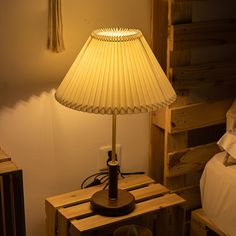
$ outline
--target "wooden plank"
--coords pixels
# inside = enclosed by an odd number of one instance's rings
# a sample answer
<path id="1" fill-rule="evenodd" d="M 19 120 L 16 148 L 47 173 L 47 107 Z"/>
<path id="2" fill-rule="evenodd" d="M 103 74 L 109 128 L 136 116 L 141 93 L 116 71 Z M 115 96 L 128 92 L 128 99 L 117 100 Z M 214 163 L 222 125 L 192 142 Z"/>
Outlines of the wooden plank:
<path id="1" fill-rule="evenodd" d="M 227 20 L 221 20 L 205 22 L 185 24 L 173 25 L 169 27 L 169 37 L 168 39 L 170 43 L 171 41 L 172 47 L 170 50 L 176 51 L 174 50 L 192 49 L 190 48 L 207 47 L 217 45 L 232 44 L 236 43 L 236 19 L 229 19 Z"/>
<path id="2" fill-rule="evenodd" d="M 207 161 L 214 155 L 220 151 L 219 146 L 215 143 L 210 143 L 212 144 L 203 145 L 191 148 L 188 148 L 184 150 L 175 152 L 169 153 L 168 158 L 168 171 L 166 174 L 167 177 L 171 177 L 178 176 L 194 172 L 196 172 L 203 169 Z"/>
<path id="3" fill-rule="evenodd" d="M 233 99 L 227 99 L 214 102 L 199 103 L 180 107 L 174 108 L 169 109 L 169 119 L 165 121 L 168 123 L 166 126 L 169 133 L 181 132 L 185 131 L 213 125 L 225 123 L 226 119 L 226 113 L 232 103 Z"/>
<path id="4" fill-rule="evenodd" d="M 136 206 L 135 210 L 130 213 L 126 215 L 115 217 L 108 217 L 99 215 L 95 215 L 87 218 L 78 220 L 74 220 L 70 223 L 72 223 L 72 232 L 74 231 L 78 232 L 77 235 L 79 235 L 79 233 L 88 231 L 91 229 L 95 229 L 101 227 L 107 226 L 123 220 L 129 219 L 145 214 L 149 213 L 156 212 L 162 208 L 164 208 L 184 203 L 184 201 L 182 198 L 175 194 L 166 194 L 166 195 L 143 202 L 136 204 Z M 77 234 L 73 234 L 71 235 L 75 235 Z"/>
<path id="5" fill-rule="evenodd" d="M 203 209 L 201 208 L 193 211 L 192 212 L 192 220 L 191 225 L 192 223 L 192 222 L 196 222 L 198 225 L 198 227 L 200 227 L 204 228 L 209 227 L 211 229 L 220 236 L 227 236 L 207 217 Z M 197 235 L 193 233 L 195 232 L 191 232 L 191 236 Z"/>
<path id="6" fill-rule="evenodd" d="M 58 235 L 61 236 L 66 236 L 68 231 L 69 225 L 69 221 L 76 218 L 77 220 L 80 219 L 91 216 L 95 214 L 96 213 L 91 210 L 90 204 L 91 203 L 88 202 L 84 203 L 69 207 L 65 208 L 60 208 L 58 211 Z M 136 203 L 140 202 L 163 195 L 169 192 L 169 190 L 165 187 L 159 184 L 150 184 L 152 185 L 131 191 L 130 192 L 134 195 Z"/>
<path id="7" fill-rule="evenodd" d="M 207 87 L 222 86 L 230 84 L 236 84 L 236 60 L 231 62 L 217 63 L 211 63 L 196 65 L 183 66 L 179 67 L 175 67 L 171 69 L 172 78 L 171 80 L 175 89 L 193 89 Z"/>

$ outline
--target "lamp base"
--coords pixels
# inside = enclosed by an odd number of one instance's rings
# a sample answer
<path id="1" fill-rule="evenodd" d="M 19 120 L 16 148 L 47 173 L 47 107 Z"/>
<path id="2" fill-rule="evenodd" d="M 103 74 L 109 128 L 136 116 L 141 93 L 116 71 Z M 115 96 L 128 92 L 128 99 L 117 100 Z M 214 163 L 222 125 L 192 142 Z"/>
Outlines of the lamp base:
<path id="1" fill-rule="evenodd" d="M 127 191 L 118 189 L 118 195 L 117 199 L 111 200 L 113 199 L 109 199 L 108 194 L 108 190 L 101 190 L 97 192 L 92 196 L 90 201 L 92 209 L 102 215 L 111 216 L 116 216 L 128 214 L 130 212 L 135 208 L 135 201 L 134 196 Z"/>

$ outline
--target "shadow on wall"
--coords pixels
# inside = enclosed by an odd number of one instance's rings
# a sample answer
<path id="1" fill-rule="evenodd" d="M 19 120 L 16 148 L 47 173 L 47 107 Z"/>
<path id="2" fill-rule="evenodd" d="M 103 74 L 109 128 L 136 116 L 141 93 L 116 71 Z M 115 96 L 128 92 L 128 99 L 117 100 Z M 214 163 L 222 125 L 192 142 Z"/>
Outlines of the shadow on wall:
<path id="1" fill-rule="evenodd" d="M 41 93 L 45 92 L 49 92 L 53 89 L 58 87 L 58 83 L 54 82 L 46 83 L 45 82 L 41 84 L 33 83 L 35 84 L 28 84 L 30 83 L 25 84 L 10 86 L 6 83 L 0 84 L 0 110 L 7 107 L 8 108 L 13 108 L 19 101 L 23 101 L 27 102 L 32 96 L 40 96 Z"/>

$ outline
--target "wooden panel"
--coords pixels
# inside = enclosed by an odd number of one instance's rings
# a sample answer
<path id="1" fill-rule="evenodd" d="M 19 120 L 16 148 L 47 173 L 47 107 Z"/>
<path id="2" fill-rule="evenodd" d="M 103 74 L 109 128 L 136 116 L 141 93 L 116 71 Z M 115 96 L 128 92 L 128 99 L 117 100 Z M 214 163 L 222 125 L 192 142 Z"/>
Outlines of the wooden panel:
<path id="1" fill-rule="evenodd" d="M 193 89 L 205 87 L 222 86 L 229 84 L 236 84 L 236 62 L 232 62 L 218 63 L 211 63 L 200 65 L 194 65 L 179 67 L 174 67 L 171 72 L 172 76 L 172 82 L 175 89 Z"/>
<path id="2" fill-rule="evenodd" d="M 206 47 L 215 45 L 234 44 L 236 43 L 236 20 L 231 18 L 231 20 L 213 21 L 198 23 L 185 24 L 173 25 L 169 27 L 169 41 L 172 45 L 172 49 L 171 47 L 170 50 L 179 50 L 195 48 L 202 47 Z"/>
<path id="3" fill-rule="evenodd" d="M 169 20 L 169 24 L 176 24 L 190 22 L 192 21 L 192 1 L 172 1 L 170 4 L 169 8 L 171 12 L 169 14 L 170 19 Z"/>
<path id="4" fill-rule="evenodd" d="M 199 171 L 199 170 L 203 169 L 206 163 L 212 156 L 220 151 L 217 144 L 216 143 L 212 143 L 212 144 L 203 145 L 191 148 L 188 148 L 184 150 L 176 152 L 169 153 L 168 156 L 169 159 L 168 164 L 168 170 L 166 174 L 167 177 L 171 177 L 178 176 L 190 173 Z"/>
<path id="5" fill-rule="evenodd" d="M 172 133 L 177 132 L 182 132 L 188 130 L 219 124 L 225 123 L 226 119 L 226 113 L 232 103 L 233 99 L 220 100 L 222 101 L 212 102 L 202 103 L 190 105 L 174 108 L 169 109 L 170 117 L 169 121 L 167 119 L 168 125 L 168 132 Z"/>

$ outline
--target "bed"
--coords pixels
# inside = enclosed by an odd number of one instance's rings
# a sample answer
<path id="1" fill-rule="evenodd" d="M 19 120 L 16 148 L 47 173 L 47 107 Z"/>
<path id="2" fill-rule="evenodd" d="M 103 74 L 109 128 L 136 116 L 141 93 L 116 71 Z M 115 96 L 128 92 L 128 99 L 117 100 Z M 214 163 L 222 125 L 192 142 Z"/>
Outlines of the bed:
<path id="1" fill-rule="evenodd" d="M 202 206 L 207 216 L 227 235 L 232 236 L 236 236 L 236 165 L 227 166 L 227 167 L 223 164 L 226 152 L 220 152 L 213 157 L 206 165 L 200 181 L 201 196 L 202 202 Z"/>
<path id="2" fill-rule="evenodd" d="M 216 224 L 219 229 L 227 235 L 232 236 L 236 236 L 236 128 L 235 130 L 236 119 L 234 116 L 236 113 L 236 99 L 227 114 L 228 115 L 231 111 L 231 115 L 227 121 L 227 131 L 218 142 L 218 144 L 223 151 L 216 154 L 207 162 L 200 180 L 200 184 L 202 207 L 205 213 L 212 222 Z"/>

